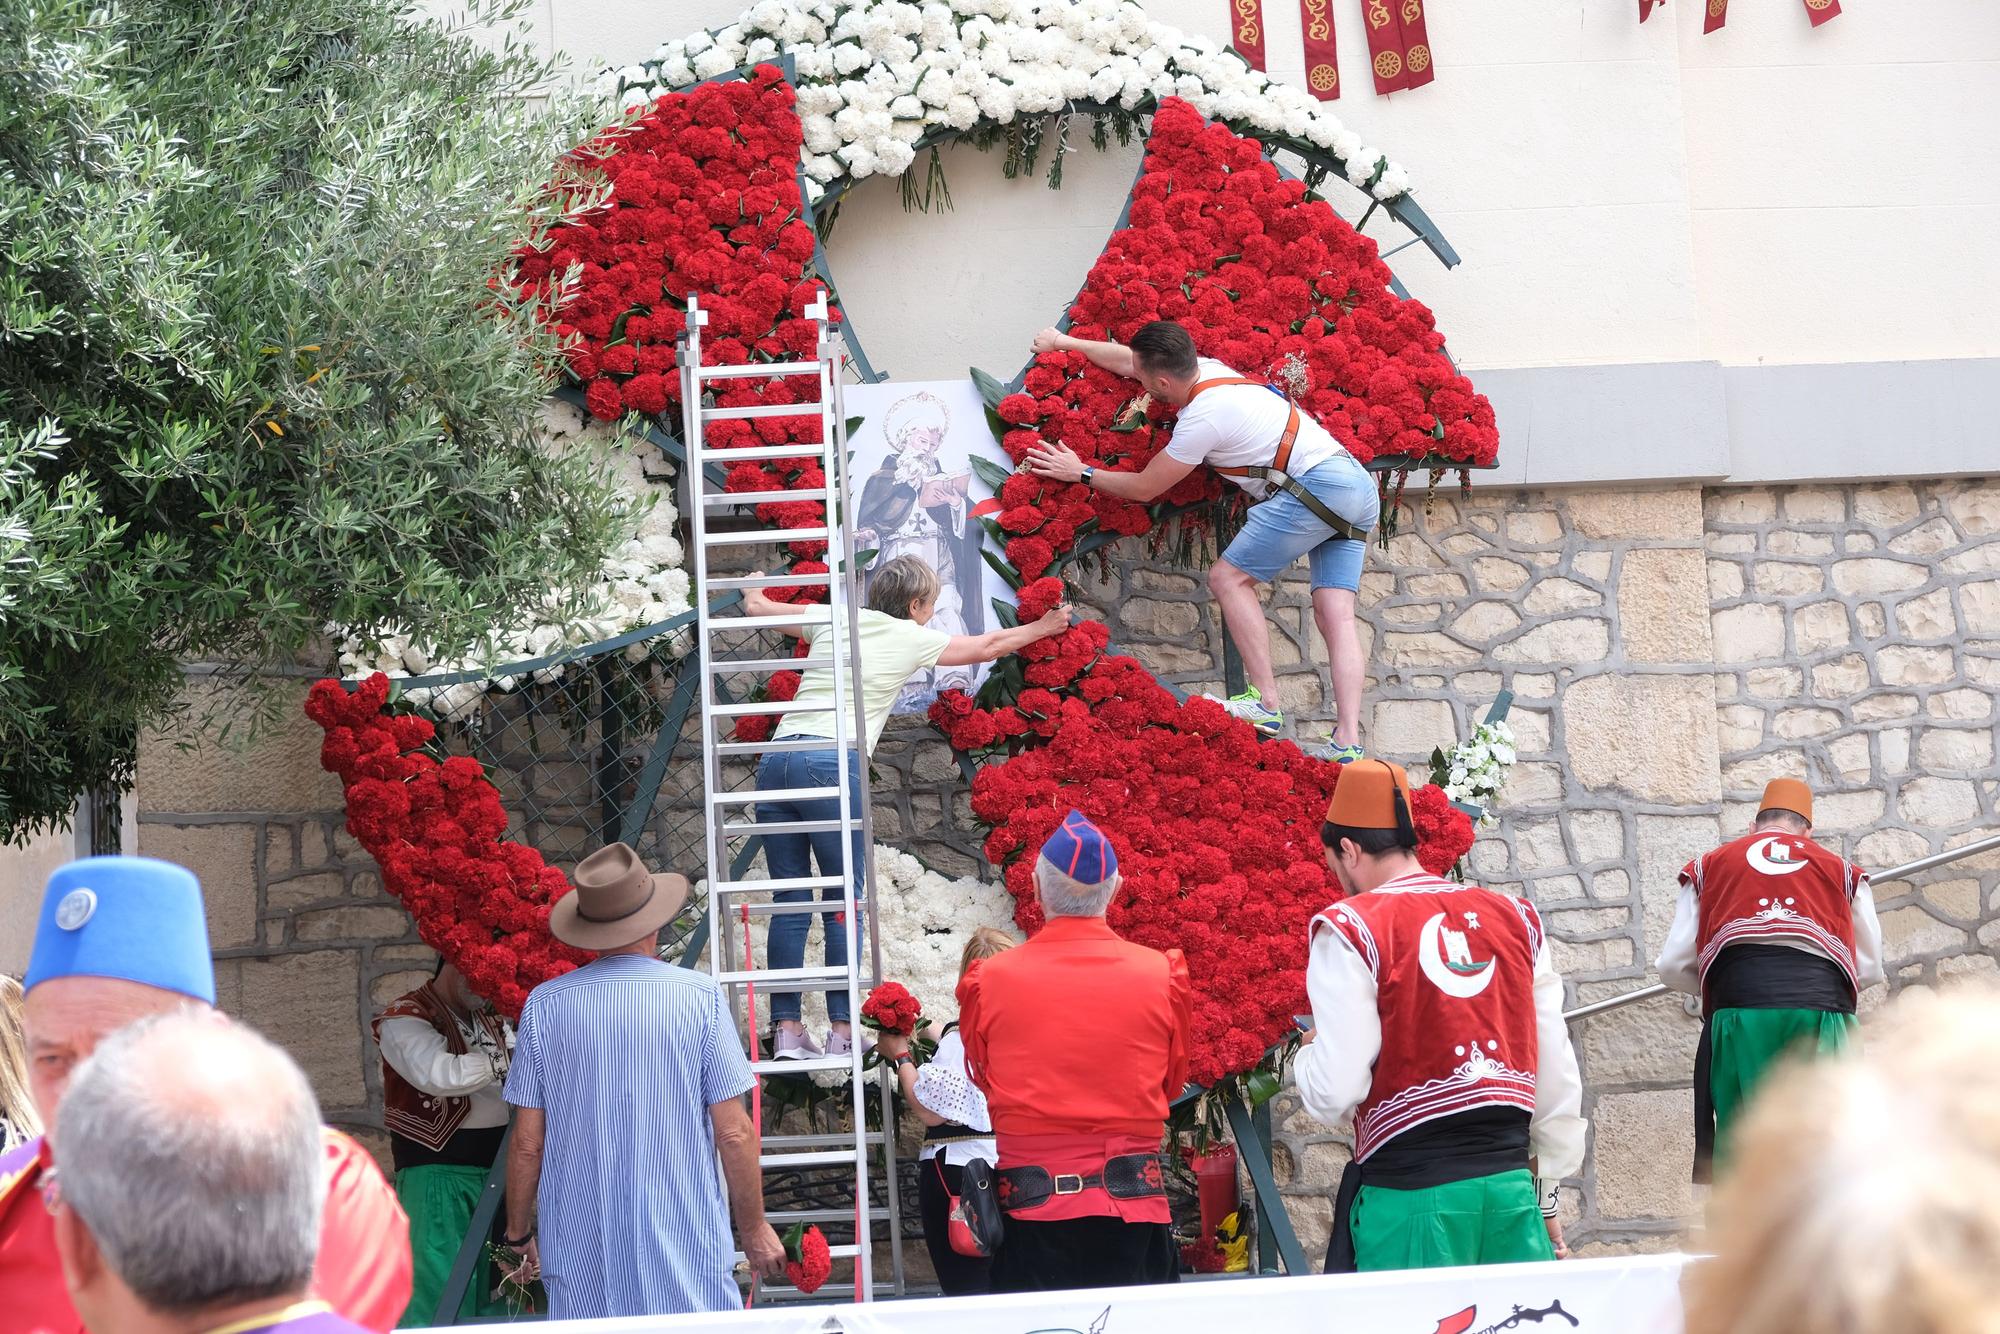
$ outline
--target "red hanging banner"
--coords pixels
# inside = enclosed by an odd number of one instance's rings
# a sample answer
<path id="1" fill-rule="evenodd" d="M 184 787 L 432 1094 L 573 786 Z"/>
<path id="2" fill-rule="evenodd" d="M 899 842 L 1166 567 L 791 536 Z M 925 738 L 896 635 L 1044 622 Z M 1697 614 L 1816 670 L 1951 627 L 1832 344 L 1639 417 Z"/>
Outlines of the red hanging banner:
<path id="1" fill-rule="evenodd" d="M 1340 78 L 1338 70 L 1336 36 L 1330 0 L 1300 0 L 1300 7 L 1307 88 L 1312 95 L 1322 101 L 1337 100 L 1340 95 Z"/>
<path id="2" fill-rule="evenodd" d="M 1261 72 L 1266 69 L 1266 40 L 1262 0 L 1230 0 L 1232 15 L 1232 45 L 1248 62 L 1251 68 Z"/>
<path id="3" fill-rule="evenodd" d="M 1811 26 L 1816 28 L 1825 22 L 1840 15 L 1841 11 L 1839 0 L 1804 0 Z"/>
<path id="4" fill-rule="evenodd" d="M 1663 4 L 1665 0 L 1638 0 L 1639 10 L 1639 22 L 1643 24 L 1649 18 L 1652 11 L 1657 5 Z"/>
<path id="5" fill-rule="evenodd" d="M 1408 86 L 1400 24 L 1391 6 L 1396 0 L 1363 0 L 1364 17 L 1368 40 L 1375 91 L 1380 94 L 1403 90 Z"/>
<path id="6" fill-rule="evenodd" d="M 1711 33 L 1723 27 L 1726 22 L 1726 13 L 1729 0 L 1707 0 L 1703 29 L 1704 34 Z"/>
<path id="7" fill-rule="evenodd" d="M 1428 44 L 1424 0 L 1401 0 L 1399 16 L 1404 49 L 1404 63 L 1407 88 L 1415 88 L 1431 82 L 1434 77 L 1431 49 Z"/>

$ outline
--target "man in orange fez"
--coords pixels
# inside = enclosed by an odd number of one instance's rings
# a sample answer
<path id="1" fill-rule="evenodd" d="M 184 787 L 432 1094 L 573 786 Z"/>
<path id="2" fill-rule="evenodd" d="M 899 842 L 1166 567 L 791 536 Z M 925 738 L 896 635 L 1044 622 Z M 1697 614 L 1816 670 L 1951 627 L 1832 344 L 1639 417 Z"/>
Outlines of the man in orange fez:
<path id="1" fill-rule="evenodd" d="M 1365 759 L 1343 767 L 1321 834 L 1327 859 L 1348 896 L 1315 917 L 1309 928 L 1308 990 L 1315 1024 L 1294 1064 L 1296 1083 L 1306 1108 L 1325 1124 L 1354 1123 L 1355 1151 L 1340 1183 L 1326 1265 L 1327 1273 L 1548 1260 L 1565 1253 L 1556 1216 L 1557 1182 L 1581 1170 L 1586 1145 L 1579 1072 L 1562 1014 L 1563 990 L 1536 910 L 1525 900 L 1430 875 L 1418 863 L 1406 773 L 1394 764 Z"/>
<path id="2" fill-rule="evenodd" d="M 1182 1091 L 1188 1067 L 1192 1001 L 1189 973 L 1179 951 L 1158 952 L 1120 939 L 1104 919 L 1120 884 L 1116 854 L 1106 836 L 1078 811 L 1071 811 L 1040 851 L 1034 874 L 1046 924 L 1026 944 L 971 965 L 958 984 L 959 1024 L 972 1077 L 986 1095 L 997 1144 L 1000 1201 L 1005 1212 L 1005 1237 L 991 1267 L 994 1292 L 1017 1292 L 1170 1282 L 1179 1275 L 1159 1154 L 1169 1105 Z"/>
<path id="3" fill-rule="evenodd" d="M 192 873 L 172 863 L 142 857 L 94 857 L 59 867 L 48 883 L 26 975 L 24 1015 L 32 1090 L 44 1125 L 53 1126 L 71 1074 L 105 1037 L 136 1020 L 190 1006 L 214 1006 L 215 986 L 200 885 Z M 409 1300 L 412 1276 L 407 1219 L 371 1156 L 347 1135 L 322 1127 L 325 1201 L 311 1293 L 354 1322 L 381 1332 L 392 1328 Z M 57 1251 L 53 1219 L 43 1194 L 64 1152 L 89 1153 L 90 1145 L 67 1146 L 44 1136 L 0 1157 L 0 1309 L 6 1330 L 30 1334 L 82 1334 L 84 1326 L 67 1293 Z"/>
<path id="4" fill-rule="evenodd" d="M 1855 1029 L 1858 991 L 1884 979 L 1881 932 L 1866 872 L 1822 847 L 1811 837 L 1813 802 L 1810 787 L 1796 778 L 1777 778 L 1767 785 L 1751 832 L 1691 862 L 1680 873 L 1681 890 L 1676 915 L 1655 969 L 1666 986 L 1702 998 L 1704 1020 L 1695 1069 L 1696 1133 L 1695 1180 L 1709 1181 L 1715 1153 L 1727 1150 L 1727 1129 L 1780 1055 L 1829 1053 L 1847 1046 Z"/>

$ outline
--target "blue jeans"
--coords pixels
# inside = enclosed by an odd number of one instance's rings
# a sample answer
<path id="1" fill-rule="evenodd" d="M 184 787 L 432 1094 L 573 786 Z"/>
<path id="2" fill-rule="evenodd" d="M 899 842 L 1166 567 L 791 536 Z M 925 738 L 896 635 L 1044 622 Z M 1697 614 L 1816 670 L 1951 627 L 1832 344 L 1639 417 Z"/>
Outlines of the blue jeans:
<path id="1" fill-rule="evenodd" d="M 768 876 L 774 880 L 811 877 L 814 861 L 821 876 L 841 875 L 850 868 L 855 878 L 865 874 L 866 859 L 862 831 L 856 827 L 850 858 L 837 831 L 765 834 L 762 838 Z M 838 785 L 838 752 L 831 749 L 767 753 L 760 759 L 756 786 L 761 790 L 833 787 Z M 768 935 L 768 966 L 774 969 L 803 968 L 812 913 L 786 913 L 773 917 Z M 808 800 L 780 799 L 756 803 L 759 823 L 838 820 L 841 807 L 837 797 Z M 848 959 L 840 909 L 820 914 L 825 937 L 825 963 L 829 968 L 844 966 Z M 769 1009 L 773 1021 L 798 1021 L 802 1012 L 800 991 L 771 991 Z M 848 789 L 850 808 L 858 820 L 862 809 L 862 761 L 856 751 L 848 752 Z M 829 1020 L 843 1022 L 850 1020 L 849 997 L 845 988 L 826 991 Z M 774 901 L 782 903 L 811 901 L 810 888 L 775 892 Z M 820 898 L 841 901 L 844 891 L 838 886 L 823 889 Z M 856 941 L 865 941 L 865 921 L 856 913 Z M 854 885 L 857 905 L 866 893 L 865 881 Z"/>
<path id="2" fill-rule="evenodd" d="M 1269 582 L 1308 552 L 1312 587 L 1357 590 L 1366 550 L 1366 542 L 1341 538 L 1291 493 L 1282 491 L 1250 507 L 1244 525 L 1222 558 L 1259 581 Z M 1372 477 L 1352 456 L 1343 452 L 1308 469 L 1295 479 L 1333 513 L 1360 528 L 1373 529 L 1378 518 L 1379 497 Z"/>

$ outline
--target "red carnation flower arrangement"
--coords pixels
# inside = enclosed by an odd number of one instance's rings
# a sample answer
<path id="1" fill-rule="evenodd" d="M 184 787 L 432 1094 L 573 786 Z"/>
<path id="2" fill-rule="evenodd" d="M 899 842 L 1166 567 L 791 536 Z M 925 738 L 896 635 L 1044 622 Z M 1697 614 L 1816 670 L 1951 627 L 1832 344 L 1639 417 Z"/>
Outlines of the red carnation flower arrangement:
<path id="1" fill-rule="evenodd" d="M 788 1281 L 803 1294 L 814 1294 L 831 1276 L 832 1265 L 829 1245 L 817 1225 L 796 1224 L 784 1234 L 783 1241 L 787 1257 L 786 1273 Z"/>
<path id="2" fill-rule="evenodd" d="M 440 762 L 421 750 L 434 738 L 434 725 L 421 717 L 385 713 L 390 681 L 377 672 L 350 692 L 331 679 L 312 686 L 304 710 L 324 731 L 321 765 L 340 777 L 347 799 L 347 829 L 380 866 L 384 888 L 409 909 L 423 941 L 459 969 L 475 991 L 510 1017 L 517 1017 L 528 992 L 540 982 L 569 971 L 593 956 L 557 941 L 547 930 L 548 909 L 570 889 L 565 877 L 529 846 L 500 840 L 509 818 L 478 760 L 458 755 Z"/>
<path id="3" fill-rule="evenodd" d="M 908 1037 L 914 1034 L 922 1019 L 921 1004 L 900 982 L 883 981 L 870 991 L 862 1006 L 861 1017 L 864 1026 L 886 1034 Z"/>

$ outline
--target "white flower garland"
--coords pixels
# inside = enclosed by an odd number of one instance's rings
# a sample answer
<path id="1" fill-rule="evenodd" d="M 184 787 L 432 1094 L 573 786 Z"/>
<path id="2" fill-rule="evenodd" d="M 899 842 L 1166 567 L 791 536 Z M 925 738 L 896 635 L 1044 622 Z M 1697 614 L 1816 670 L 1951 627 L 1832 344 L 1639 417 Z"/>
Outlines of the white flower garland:
<path id="1" fill-rule="evenodd" d="M 1481 724 L 1469 738 L 1459 743 L 1448 752 L 1434 752 L 1432 763 L 1432 779 L 1453 801 L 1482 807 L 1483 813 L 1480 823 L 1484 828 L 1497 824 L 1496 802 L 1516 761 L 1515 739 L 1510 727 L 1503 721 Z"/>
<path id="2" fill-rule="evenodd" d="M 1372 148 L 1306 92 L 1251 70 L 1239 56 L 1207 38 L 1152 21 L 1134 0 L 822 0 L 811 3 L 762 0 L 725 27 L 663 44 L 649 62 L 605 73 L 599 86 L 630 108 L 696 82 L 789 53 L 795 63 L 809 193 L 815 201 L 835 179 L 900 175 L 913 164 L 917 142 L 936 131 L 964 131 L 1054 113 L 1080 100 L 1134 109 L 1160 98 L 1178 95 L 1209 117 L 1315 148 L 1338 159 L 1348 182 L 1382 200 L 1397 198 L 1410 189 L 1409 173 Z"/>
<path id="3" fill-rule="evenodd" d="M 581 412 L 567 404 L 550 404 L 548 436 L 565 448 L 585 447 L 595 452 L 632 498 L 630 534 L 603 562 L 600 581 L 575 597 L 552 587 L 539 607 L 525 609 L 522 618 L 472 654 L 447 662 L 401 627 L 375 631 L 331 628 L 338 639 L 341 675 L 352 679 L 380 671 L 394 678 L 462 673 L 528 660 L 608 639 L 626 631 L 670 619 L 690 609 L 690 579 L 683 567 L 684 553 L 674 530 L 678 517 L 669 488 L 647 477 L 643 455 L 608 426 L 586 422 Z M 407 691 L 406 698 L 416 707 L 446 721 L 470 716 L 488 690 L 513 690 L 522 679 L 510 676 Z M 692 637 L 682 632 L 668 645 L 673 655 L 684 655 L 692 646 Z M 567 668 L 559 665 L 532 673 L 534 682 L 557 680 Z M 649 647 L 642 643 L 627 651 L 642 657 Z"/>

